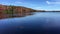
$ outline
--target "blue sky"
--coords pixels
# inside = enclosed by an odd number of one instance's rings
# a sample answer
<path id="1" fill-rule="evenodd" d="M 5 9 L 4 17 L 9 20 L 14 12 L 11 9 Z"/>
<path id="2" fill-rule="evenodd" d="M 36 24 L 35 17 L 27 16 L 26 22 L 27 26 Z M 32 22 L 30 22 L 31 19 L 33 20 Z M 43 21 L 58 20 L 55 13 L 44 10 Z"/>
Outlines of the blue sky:
<path id="1" fill-rule="evenodd" d="M 39 10 L 60 10 L 60 0 L 0 0 L 0 4 L 9 5 L 14 5 L 19 6 L 23 6 L 34 9 Z"/>

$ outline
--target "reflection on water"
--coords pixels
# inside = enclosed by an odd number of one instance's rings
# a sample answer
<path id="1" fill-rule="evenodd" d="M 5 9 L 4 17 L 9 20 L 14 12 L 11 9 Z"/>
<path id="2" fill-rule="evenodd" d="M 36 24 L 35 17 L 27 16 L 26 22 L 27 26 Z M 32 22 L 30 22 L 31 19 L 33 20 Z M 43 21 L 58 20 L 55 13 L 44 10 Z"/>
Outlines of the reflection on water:
<path id="1" fill-rule="evenodd" d="M 49 33 L 53 34 L 51 33 L 55 34 L 60 33 L 60 12 L 35 12 L 34 15 L 32 15 L 24 17 L 14 18 L 4 19 L 0 20 L 0 33 L 7 34 L 42 34 L 40 33 L 45 34 L 51 34 Z"/>
<path id="2" fill-rule="evenodd" d="M 17 14 L 2 14 L 0 15 L 0 19 L 11 18 L 20 17 L 24 17 L 29 15 L 33 15 L 32 11 L 31 13 L 25 13 L 19 14 L 21 13 Z"/>

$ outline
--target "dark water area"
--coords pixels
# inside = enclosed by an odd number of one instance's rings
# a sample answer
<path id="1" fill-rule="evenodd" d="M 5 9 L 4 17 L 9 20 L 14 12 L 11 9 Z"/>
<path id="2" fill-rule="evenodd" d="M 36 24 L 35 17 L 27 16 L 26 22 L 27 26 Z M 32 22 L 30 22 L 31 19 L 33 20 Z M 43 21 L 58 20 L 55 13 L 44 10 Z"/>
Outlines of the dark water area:
<path id="1" fill-rule="evenodd" d="M 33 15 L 29 15 L 24 17 L 12 18 L 4 19 L 0 19 L 0 34 L 60 34 L 60 12 L 34 12 Z"/>

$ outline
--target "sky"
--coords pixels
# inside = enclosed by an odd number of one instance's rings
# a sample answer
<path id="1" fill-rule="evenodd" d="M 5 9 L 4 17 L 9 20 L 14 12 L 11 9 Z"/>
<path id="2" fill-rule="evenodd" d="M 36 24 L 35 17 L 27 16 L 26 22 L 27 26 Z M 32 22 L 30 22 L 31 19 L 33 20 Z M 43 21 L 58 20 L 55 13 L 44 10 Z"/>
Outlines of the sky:
<path id="1" fill-rule="evenodd" d="M 13 5 L 18 6 L 22 6 L 34 9 L 39 10 L 60 10 L 60 0 L 0 0 L 0 4 L 7 5 Z"/>

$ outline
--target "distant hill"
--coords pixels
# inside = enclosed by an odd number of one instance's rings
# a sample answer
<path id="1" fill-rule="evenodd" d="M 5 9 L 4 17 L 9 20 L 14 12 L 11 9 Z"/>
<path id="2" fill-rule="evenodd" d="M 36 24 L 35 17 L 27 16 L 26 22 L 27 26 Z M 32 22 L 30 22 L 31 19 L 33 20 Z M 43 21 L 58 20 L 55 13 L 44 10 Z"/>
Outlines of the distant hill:
<path id="1" fill-rule="evenodd" d="M 0 3 L 0 18 L 7 18 L 12 17 L 16 16 L 14 17 L 23 16 L 29 15 L 33 12 L 36 12 L 36 10 L 29 8 L 21 6 L 14 6 L 10 5 L 10 6 L 5 5 L 1 5 Z"/>

